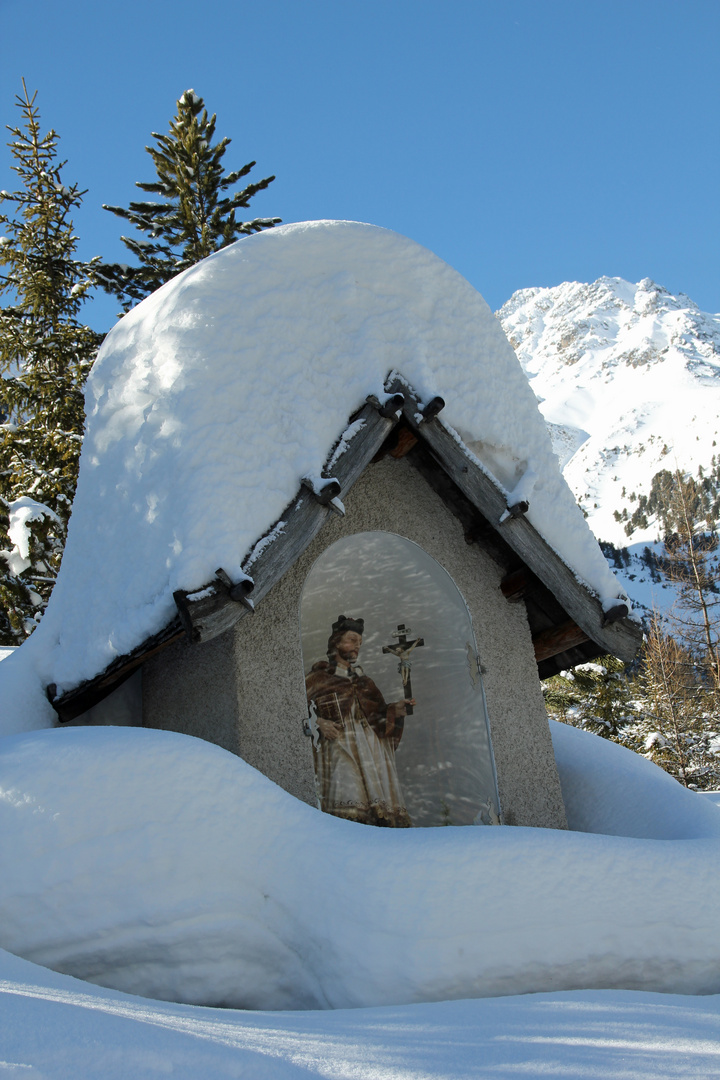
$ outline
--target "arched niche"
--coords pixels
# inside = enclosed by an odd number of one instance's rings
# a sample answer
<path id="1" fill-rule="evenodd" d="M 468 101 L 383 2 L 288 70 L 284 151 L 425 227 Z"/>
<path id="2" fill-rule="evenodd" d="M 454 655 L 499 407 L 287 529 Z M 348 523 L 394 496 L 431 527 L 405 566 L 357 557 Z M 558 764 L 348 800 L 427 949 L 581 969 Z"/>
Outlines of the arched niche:
<path id="1" fill-rule="evenodd" d="M 392 532 L 361 532 L 334 542 L 316 561 L 306 579 L 301 598 L 302 651 L 308 689 L 318 797 L 323 810 L 370 824 L 429 826 L 500 823 L 500 811 L 480 665 L 470 616 L 464 600 L 449 573 L 417 544 Z M 340 614 L 363 623 L 359 656 L 328 657 L 328 640 Z M 397 645 L 410 665 L 411 692 L 416 702 L 411 715 L 400 717 L 407 694 L 400 667 Z M 343 645 L 352 654 L 353 632 L 360 638 L 357 625 Z M 410 648 L 420 638 L 424 644 Z"/>

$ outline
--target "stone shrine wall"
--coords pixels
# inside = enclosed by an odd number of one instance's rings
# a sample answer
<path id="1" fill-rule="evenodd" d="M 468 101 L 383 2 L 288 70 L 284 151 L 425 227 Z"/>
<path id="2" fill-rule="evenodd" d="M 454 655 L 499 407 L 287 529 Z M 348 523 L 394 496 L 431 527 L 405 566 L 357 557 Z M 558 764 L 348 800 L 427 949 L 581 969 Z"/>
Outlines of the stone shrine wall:
<path id="1" fill-rule="evenodd" d="M 344 499 L 346 517 L 332 516 L 295 565 L 259 604 L 255 616 L 242 618 L 230 631 L 210 642 L 193 646 L 181 641 L 145 663 L 143 678 L 143 721 L 146 726 L 182 732 L 212 741 L 239 755 L 297 798 L 316 806 L 311 740 L 302 731 L 307 712 L 300 633 L 300 601 L 306 577 L 315 560 L 336 540 L 365 531 L 389 531 L 416 542 L 450 574 L 469 608 L 482 667 L 501 807 L 506 824 L 556 828 L 568 827 L 524 604 L 508 604 L 499 589 L 503 571 L 479 545 L 465 542 L 462 526 L 408 460 L 387 458 L 369 467 Z"/>

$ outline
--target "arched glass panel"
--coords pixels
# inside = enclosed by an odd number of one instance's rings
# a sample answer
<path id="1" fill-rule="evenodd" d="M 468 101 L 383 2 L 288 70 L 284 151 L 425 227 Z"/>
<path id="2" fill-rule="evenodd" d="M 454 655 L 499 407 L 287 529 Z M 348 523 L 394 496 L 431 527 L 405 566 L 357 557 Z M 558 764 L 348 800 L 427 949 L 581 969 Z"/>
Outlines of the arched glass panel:
<path id="1" fill-rule="evenodd" d="M 364 532 L 335 542 L 314 564 L 305 583 L 301 603 L 301 631 L 318 794 L 322 810 L 353 820 L 392 827 L 488 824 L 499 822 L 499 808 L 480 667 L 468 608 L 454 582 L 441 565 L 416 544 L 390 532 Z"/>

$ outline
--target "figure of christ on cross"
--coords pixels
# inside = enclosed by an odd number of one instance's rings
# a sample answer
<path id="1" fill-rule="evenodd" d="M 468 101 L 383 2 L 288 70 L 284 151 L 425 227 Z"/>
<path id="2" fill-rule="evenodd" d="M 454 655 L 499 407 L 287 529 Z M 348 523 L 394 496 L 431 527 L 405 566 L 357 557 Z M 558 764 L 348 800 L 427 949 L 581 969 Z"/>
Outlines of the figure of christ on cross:
<path id="1" fill-rule="evenodd" d="M 364 620 L 341 615 L 333 625 L 327 648 L 328 659 L 316 662 L 306 677 L 306 690 L 309 707 L 316 717 L 319 736 L 314 755 L 317 785 L 322 811 L 367 824 L 391 827 L 408 827 L 412 824 L 405 805 L 395 765 L 395 751 L 402 736 L 405 715 L 416 702 L 408 696 L 397 702 L 387 703 L 373 680 L 366 676 L 357 662 L 364 629 Z"/>
<path id="2" fill-rule="evenodd" d="M 413 707 L 415 702 L 412 696 L 410 656 L 415 648 L 424 646 L 424 638 L 419 638 L 410 642 L 406 639 L 411 630 L 400 623 L 392 636 L 398 639 L 397 643 L 383 647 L 383 653 L 395 655 L 399 659 L 398 672 L 402 678 L 406 702 L 406 715 L 413 715 Z"/>

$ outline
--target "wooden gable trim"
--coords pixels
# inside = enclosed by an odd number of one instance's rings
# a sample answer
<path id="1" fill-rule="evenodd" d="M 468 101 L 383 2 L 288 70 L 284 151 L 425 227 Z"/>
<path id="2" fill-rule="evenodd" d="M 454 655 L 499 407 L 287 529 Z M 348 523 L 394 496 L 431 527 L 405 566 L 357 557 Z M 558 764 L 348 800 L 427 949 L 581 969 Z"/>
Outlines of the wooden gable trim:
<path id="1" fill-rule="evenodd" d="M 471 504 L 483 515 L 527 568 L 534 573 L 555 596 L 572 621 L 583 630 L 586 636 L 607 652 L 627 662 L 634 657 L 642 639 L 641 628 L 627 618 L 627 607 L 619 601 L 614 610 L 605 613 L 598 598 L 592 594 L 534 528 L 523 513 L 513 514 L 508 506 L 506 493 L 493 477 L 483 469 L 454 430 L 437 419 L 420 427 L 416 413 L 406 405 L 404 409 L 404 420 L 418 436 Z"/>
<path id="2" fill-rule="evenodd" d="M 178 616 L 157 633 L 129 653 L 119 657 L 93 679 L 85 681 L 77 687 L 58 696 L 55 684 L 49 684 L 46 688 L 47 697 L 55 710 L 61 723 L 72 721 L 100 702 L 138 670 L 147 660 L 175 642 L 185 639 L 186 633 Z"/>
<path id="3" fill-rule="evenodd" d="M 603 650 L 628 661 L 635 655 L 642 636 L 639 628 L 624 617 L 628 610 L 619 606 L 610 621 L 599 603 L 525 518 L 527 503 L 508 506 L 507 493 L 477 461 L 456 433 L 437 418 L 445 403 L 438 396 L 425 403 L 401 375 L 393 372 L 386 384 L 387 395 L 381 400 L 373 397 L 353 416 L 331 454 L 320 477 L 307 477 L 278 522 L 258 541 L 243 563 L 243 579 L 233 583 L 220 567 L 214 580 L 195 592 L 181 590 L 173 594 L 179 614 L 164 629 L 91 679 L 57 697 L 54 685 L 47 688 L 49 698 L 61 721 L 71 721 L 99 702 L 149 658 L 186 634 L 194 643 L 212 640 L 249 614 L 306 549 L 332 513 L 343 513 L 342 500 L 401 421 L 397 456 L 405 456 L 419 441 L 482 517 L 503 548 L 508 548 L 557 598 L 565 614 L 579 630 L 573 637 L 594 642 Z M 549 646 L 537 643 L 545 658 Z M 558 638 L 567 643 L 573 635 Z"/>

